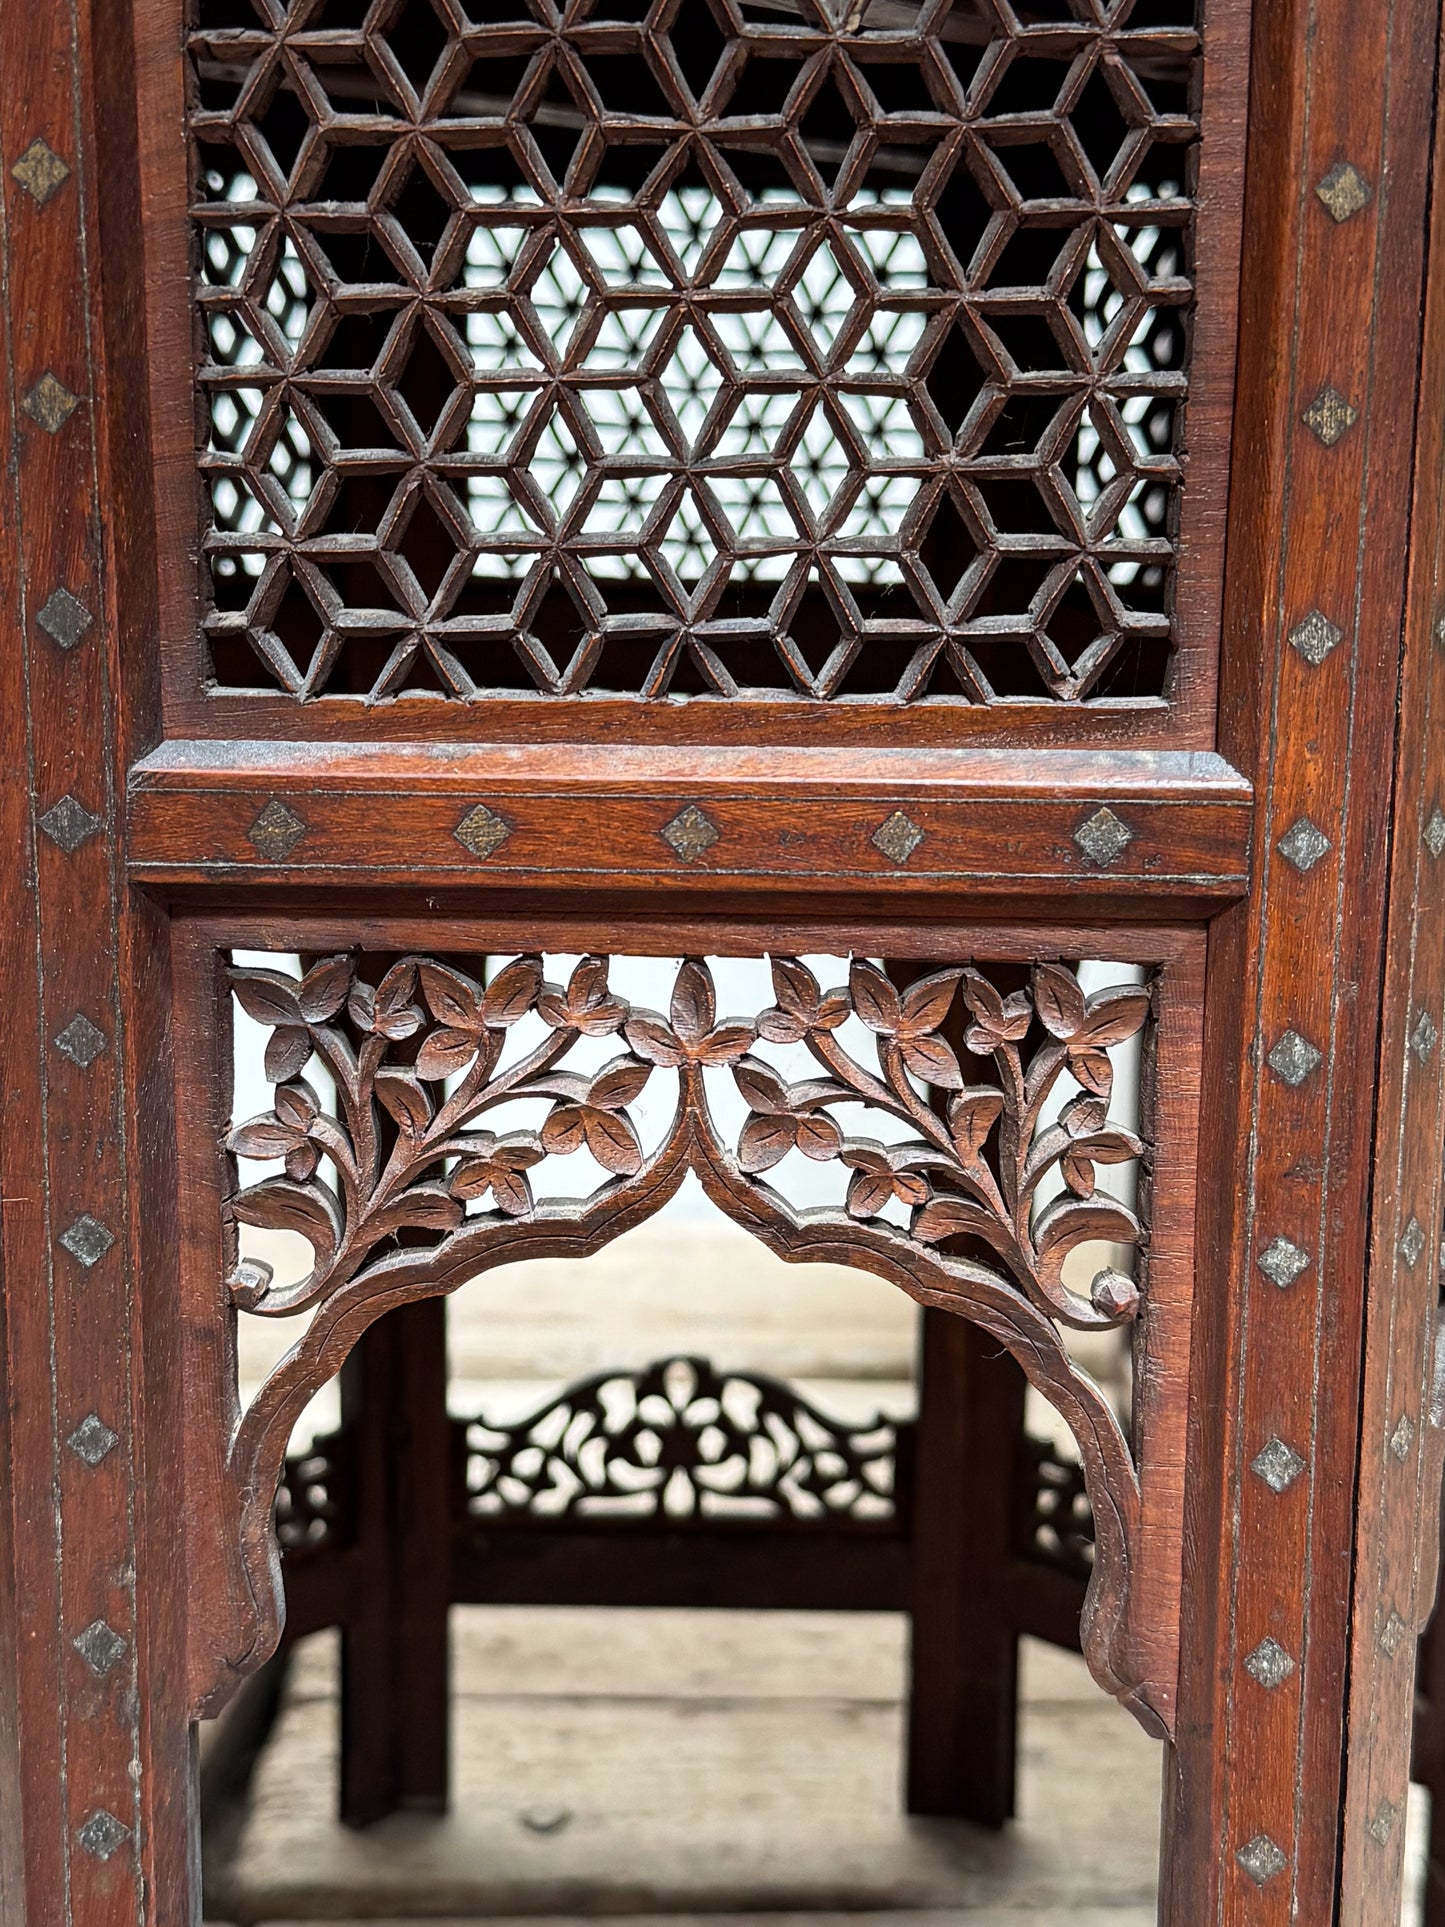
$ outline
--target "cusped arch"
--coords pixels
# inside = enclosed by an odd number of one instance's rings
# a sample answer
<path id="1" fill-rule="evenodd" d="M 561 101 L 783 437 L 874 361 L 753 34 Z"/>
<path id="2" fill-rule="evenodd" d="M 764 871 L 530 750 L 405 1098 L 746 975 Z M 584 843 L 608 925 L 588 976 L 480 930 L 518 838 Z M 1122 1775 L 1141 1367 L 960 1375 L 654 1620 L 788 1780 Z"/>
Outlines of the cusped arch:
<path id="1" fill-rule="evenodd" d="M 277 1080 L 276 1109 L 232 1131 L 237 1153 L 286 1157 L 289 1175 L 234 1192 L 225 1207 L 232 1229 L 231 1296 L 262 1316 L 313 1309 L 309 1326 L 235 1423 L 225 1460 L 243 1610 L 203 1707 L 210 1710 L 277 1645 L 285 1613 L 272 1509 L 289 1439 L 302 1410 L 378 1316 L 525 1257 L 587 1258 L 659 1211 L 691 1171 L 715 1207 L 783 1259 L 864 1268 L 901 1288 L 918 1303 L 968 1317 L 1007 1348 L 1077 1441 L 1095 1522 L 1096 1556 L 1081 1633 L 1092 1676 L 1157 1735 L 1169 1732 L 1173 1676 L 1158 1666 L 1158 1629 L 1141 1626 L 1133 1577 L 1144 1554 L 1140 1472 L 1109 1401 L 1064 1346 L 1055 1320 L 1098 1328 L 1130 1321 L 1138 1294 L 1118 1273 L 1101 1273 L 1091 1301 L 1066 1291 L 1059 1274 L 1063 1251 L 1087 1237 L 1140 1235 L 1125 1206 L 1096 1198 L 1083 1170 L 1091 1144 L 1106 1162 L 1124 1149 L 1106 1120 L 1107 1090 L 1074 1100 L 1074 1117 L 1039 1128 L 1044 1093 L 1065 1063 L 1105 1086 L 1108 1042 L 1145 1022 L 1150 994 L 1134 985 L 1086 998 L 1068 969 L 1037 965 L 1028 990 L 1003 999 L 982 973 L 962 967 L 927 975 L 901 990 L 873 965 L 854 963 L 846 990 L 825 993 L 795 958 L 772 960 L 777 1005 L 749 1020 L 718 1022 L 708 968 L 696 958 L 680 966 L 668 1017 L 637 1011 L 610 993 L 605 959 L 584 958 L 566 989 L 546 984 L 540 959 L 521 958 L 487 986 L 436 960 L 407 957 L 371 985 L 351 958 L 328 958 L 298 983 L 274 972 L 234 971 L 237 995 L 272 1028 L 268 1067 Z M 283 1224 L 310 1237 L 317 1263 L 302 1283 L 277 1291 L 261 1267 L 235 1258 L 235 1222 Z M 763 1175 L 805 1133 L 810 1155 L 851 1170 L 847 1206 L 797 1210 Z M 582 1201 L 533 1199 L 526 1172 L 584 1138 L 614 1175 Z M 651 1067 L 678 1072 L 677 1106 L 660 1142 L 645 1155 L 626 1113 Z M 901 1144 L 846 1137 L 831 1112 L 861 1100 L 907 1114 L 921 1135 Z M 498 1086 L 501 1102 L 542 1094 L 552 1105 L 541 1133 L 471 1131 Z M 769 1035 L 808 1047 L 825 1076 L 787 1084 L 754 1050 Z M 753 1107 L 735 1145 L 719 1129 L 704 1080 L 726 1072 Z M 570 1042 L 590 1029 L 626 1047 L 590 1079 L 558 1068 Z M 530 1059 L 505 1063 L 501 1035 L 522 1015 L 541 1016 L 546 1035 Z M 1074 1190 L 1040 1213 L 1031 1201 L 1040 1169 L 1070 1157 Z M 858 1014 L 876 1039 L 877 1070 L 844 1053 L 835 1033 Z M 955 1002 L 969 1019 L 967 1050 L 994 1055 L 998 1085 L 966 1081 Z M 298 1078 L 314 1050 L 337 1080 L 333 1115 Z M 877 1215 L 884 1180 L 909 1201 L 906 1227 Z M 392 1234 L 405 1223 L 437 1233 L 432 1244 L 396 1244 Z M 315 1151 L 330 1159 L 341 1181 L 326 1193 Z M 924 1075 L 946 1101 L 929 1105 L 918 1088 Z M 1039 1252 L 1062 1212 L 1067 1234 Z M 391 1065 L 391 1044 L 403 1044 L 408 1067 Z"/>

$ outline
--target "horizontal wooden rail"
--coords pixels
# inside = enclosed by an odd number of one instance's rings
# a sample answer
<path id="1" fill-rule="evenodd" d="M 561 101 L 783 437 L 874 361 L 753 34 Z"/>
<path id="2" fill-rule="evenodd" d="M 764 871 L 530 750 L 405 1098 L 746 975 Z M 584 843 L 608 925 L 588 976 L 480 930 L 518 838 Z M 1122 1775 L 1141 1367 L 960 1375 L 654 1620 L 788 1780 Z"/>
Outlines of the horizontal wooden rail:
<path id="1" fill-rule="evenodd" d="M 1218 756 L 1200 752 L 887 751 L 855 756 L 836 750 L 665 750 L 411 744 L 383 749 L 270 741 L 220 743 L 170 740 L 132 769 L 128 855 L 134 880 L 168 887 L 259 882 L 327 887 L 592 886 L 614 880 L 695 892 L 775 880 L 791 893 L 863 888 L 901 897 L 920 887 L 967 886 L 1014 900 L 1086 889 L 1095 914 L 1102 895 L 1139 910 L 1162 902 L 1216 905 L 1239 897 L 1248 883 L 1253 796 L 1250 784 Z"/>

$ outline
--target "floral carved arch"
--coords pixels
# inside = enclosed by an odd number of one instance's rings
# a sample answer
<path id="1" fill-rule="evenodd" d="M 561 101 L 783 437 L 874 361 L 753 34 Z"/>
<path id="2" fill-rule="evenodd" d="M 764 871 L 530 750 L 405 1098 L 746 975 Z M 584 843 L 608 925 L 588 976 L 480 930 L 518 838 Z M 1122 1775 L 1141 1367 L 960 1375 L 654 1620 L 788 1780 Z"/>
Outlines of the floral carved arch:
<path id="1" fill-rule="evenodd" d="M 711 971 L 696 957 L 678 966 L 666 1015 L 633 1007 L 612 990 L 607 957 L 583 956 L 564 985 L 548 983 L 540 956 L 516 957 L 487 984 L 449 959 L 410 955 L 383 967 L 347 954 L 315 962 L 300 979 L 263 967 L 227 971 L 237 1001 L 270 1032 L 265 1061 L 274 1108 L 233 1127 L 225 1143 L 232 1156 L 283 1161 L 283 1173 L 231 1191 L 224 1207 L 229 1297 L 241 1310 L 268 1317 L 311 1311 L 309 1326 L 232 1426 L 223 1481 L 239 1514 L 239 1625 L 199 1707 L 211 1711 L 278 1640 L 284 1612 L 272 1508 L 290 1433 L 306 1404 L 377 1316 L 524 1257 L 585 1258 L 655 1213 L 693 1172 L 713 1205 L 785 1260 L 845 1264 L 883 1276 L 920 1303 L 966 1316 L 1006 1347 L 1068 1425 L 1080 1452 L 1095 1523 L 1096 1558 L 1081 1634 L 1093 1677 L 1156 1734 L 1170 1730 L 1173 1684 L 1133 1580 L 1145 1552 L 1140 1467 L 1107 1398 L 1064 1346 L 1059 1325 L 1098 1330 L 1138 1323 L 1147 1342 L 1148 1294 L 1115 1269 L 1100 1270 L 1087 1297 L 1064 1282 L 1064 1258 L 1083 1242 L 1144 1243 L 1134 1210 L 1098 1190 L 1096 1166 L 1148 1158 L 1148 1146 L 1109 1119 L 1111 1047 L 1150 1026 L 1152 987 L 1129 982 L 1086 995 L 1070 967 L 1038 961 L 1018 987 L 999 989 L 985 967 L 951 966 L 904 982 L 856 957 L 843 987 L 826 991 L 796 956 L 770 958 L 775 1003 L 750 1018 L 719 1020 Z M 301 1281 L 277 1286 L 267 1267 L 240 1254 L 239 1225 L 301 1232 L 315 1260 Z M 839 1204 L 800 1210 L 768 1178 L 792 1152 L 839 1168 Z M 533 1196 L 545 1160 L 586 1148 L 605 1180 L 582 1200 Z M 678 1080 L 672 1119 L 647 1149 L 628 1109 L 658 1074 Z M 491 1112 L 546 1104 L 539 1128 L 486 1130 Z M 817 1075 L 792 1079 L 763 1054 L 769 1044 L 805 1052 Z M 722 1128 L 715 1093 L 723 1077 L 748 1107 L 739 1130 Z M 584 1037 L 614 1052 L 585 1073 L 565 1060 Z M 884 1120 L 884 1138 L 848 1131 L 838 1114 Z M 1040 1209 L 1036 1193 L 1049 1172 L 1060 1194 Z M 1077 1092 L 1059 1105 L 1057 1086 L 1071 1078 Z"/>

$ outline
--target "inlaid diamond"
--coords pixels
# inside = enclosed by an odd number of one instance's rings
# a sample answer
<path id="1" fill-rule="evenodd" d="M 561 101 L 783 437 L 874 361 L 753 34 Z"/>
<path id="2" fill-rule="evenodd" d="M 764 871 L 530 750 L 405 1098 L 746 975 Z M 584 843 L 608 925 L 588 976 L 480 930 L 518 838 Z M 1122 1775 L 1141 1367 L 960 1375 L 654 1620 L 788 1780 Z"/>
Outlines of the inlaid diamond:
<path id="1" fill-rule="evenodd" d="M 1300 1086 L 1322 1061 L 1322 1056 L 1317 1048 L 1293 1029 L 1288 1029 L 1270 1051 L 1267 1060 L 1270 1066 L 1285 1083 L 1292 1087 Z"/>
<path id="2" fill-rule="evenodd" d="M 97 1677 L 104 1677 L 128 1651 L 127 1642 L 103 1619 L 97 1619 L 84 1629 L 71 1643 Z"/>
<path id="3" fill-rule="evenodd" d="M 1310 819 L 1301 816 L 1279 840 L 1276 848 L 1301 874 L 1308 873 L 1330 848 L 1330 841 Z"/>
<path id="4" fill-rule="evenodd" d="M 1393 1659 L 1407 1636 L 1408 1630 L 1407 1624 L 1397 1611 L 1392 1610 L 1379 1634 L 1378 1643 L 1381 1650 L 1389 1658 Z"/>
<path id="5" fill-rule="evenodd" d="M 895 810 L 873 832 L 870 840 L 878 850 L 897 866 L 903 866 L 924 839 L 924 832 L 902 810 Z"/>
<path id="6" fill-rule="evenodd" d="M 1285 1491 L 1305 1469 L 1306 1462 L 1278 1436 L 1272 1436 L 1252 1462 L 1252 1470 L 1277 1494 Z"/>
<path id="7" fill-rule="evenodd" d="M 1424 1251 L 1426 1240 L 1425 1234 L 1417 1218 L 1412 1214 L 1400 1239 L 1398 1249 L 1407 1266 L 1413 1269 Z"/>
<path id="8" fill-rule="evenodd" d="M 686 862 L 694 862 L 718 841 L 720 832 L 698 806 L 689 804 L 664 826 L 658 833 L 680 859 Z"/>
<path id="9" fill-rule="evenodd" d="M 70 168 L 42 137 L 36 137 L 11 167 L 10 173 L 32 196 L 37 203 L 43 206 L 70 175 Z"/>
<path id="10" fill-rule="evenodd" d="M 88 1069 L 98 1056 L 106 1050 L 108 1041 L 104 1033 L 80 1012 L 53 1039 L 55 1048 L 82 1069 Z"/>
<path id="11" fill-rule="evenodd" d="M 94 618 L 84 603 L 64 588 L 56 588 L 36 615 L 37 624 L 64 650 L 69 651 L 81 641 L 92 625 Z"/>
<path id="12" fill-rule="evenodd" d="M 1282 1646 L 1270 1636 L 1266 1636 L 1246 1657 L 1244 1662 L 1245 1669 L 1253 1679 L 1267 1690 L 1274 1690 L 1295 1671 L 1295 1663 Z"/>
<path id="13" fill-rule="evenodd" d="M 1388 1844 L 1398 1816 L 1399 1808 L 1387 1799 L 1382 1799 L 1368 1825 L 1367 1831 L 1380 1847 Z"/>
<path id="14" fill-rule="evenodd" d="M 1410 1037 L 1410 1045 L 1422 1065 L 1427 1063 L 1438 1041 L 1439 1031 L 1428 1010 L 1423 1007 L 1419 1011 L 1416 1023 Z"/>
<path id="15" fill-rule="evenodd" d="M 1318 609 L 1310 611 L 1289 633 L 1288 641 L 1301 657 L 1313 667 L 1318 667 L 1343 638 L 1343 630 L 1325 617 Z"/>
<path id="16" fill-rule="evenodd" d="M 80 1423 L 67 1439 L 66 1444 L 73 1453 L 89 1466 L 94 1467 L 100 1464 L 118 1442 L 118 1435 L 92 1411 Z"/>
<path id="17" fill-rule="evenodd" d="M 1268 1835 L 1260 1833 L 1238 1850 L 1236 1857 L 1238 1863 L 1254 1882 L 1261 1887 L 1283 1870 L 1288 1864 L 1287 1856 Z"/>
<path id="18" fill-rule="evenodd" d="M 77 1831 L 77 1839 L 86 1852 L 101 1861 L 108 1860 L 130 1836 L 131 1829 L 105 1809 L 97 1809 Z"/>
<path id="19" fill-rule="evenodd" d="M 47 371 L 23 398 L 21 404 L 25 412 L 46 432 L 53 435 L 63 426 L 78 405 L 79 398 L 51 373 Z"/>
<path id="20" fill-rule="evenodd" d="M 114 1235 L 100 1222 L 89 1214 L 82 1214 L 59 1235 L 59 1242 L 87 1269 L 93 1267 L 109 1250 L 115 1242 Z"/>
<path id="21" fill-rule="evenodd" d="M 484 859 L 494 853 L 511 834 L 511 825 L 500 815 L 481 804 L 477 804 L 462 817 L 453 832 L 455 839 L 475 856 Z"/>
<path id="22" fill-rule="evenodd" d="M 248 840 L 261 856 L 270 861 L 283 861 L 306 833 L 307 825 L 301 817 L 279 798 L 271 798 L 248 830 Z"/>
<path id="23" fill-rule="evenodd" d="M 1106 867 L 1114 863 L 1134 839 L 1134 832 L 1107 806 L 1103 806 L 1077 827 L 1073 833 L 1073 840 L 1084 853 L 1101 866 Z"/>
<path id="24" fill-rule="evenodd" d="M 72 796 L 67 794 L 39 818 L 39 826 L 52 841 L 67 854 L 71 853 L 101 828 L 101 819 L 93 815 Z"/>
<path id="25" fill-rule="evenodd" d="M 1437 802 L 1424 830 L 1424 839 L 1432 857 L 1438 859 L 1445 850 L 1445 812 Z"/>
<path id="26" fill-rule="evenodd" d="M 1315 192 L 1336 223 L 1343 223 L 1366 206 L 1371 198 L 1371 190 L 1365 177 L 1349 161 L 1341 161 L 1328 170 L 1316 186 Z"/>
<path id="27" fill-rule="evenodd" d="M 1358 410 L 1335 387 L 1326 384 L 1304 412 L 1302 419 L 1323 445 L 1328 448 L 1336 445 L 1358 418 Z"/>
<path id="28" fill-rule="evenodd" d="M 1275 1238 L 1259 1255 L 1257 1261 L 1261 1270 L 1281 1289 L 1287 1288 L 1310 1263 L 1308 1254 L 1290 1240 L 1281 1236 Z"/>
<path id="29" fill-rule="evenodd" d="M 1402 1413 L 1389 1439 L 1390 1449 L 1400 1463 L 1404 1463 L 1409 1459 L 1415 1436 L 1415 1426 L 1409 1415 Z"/>

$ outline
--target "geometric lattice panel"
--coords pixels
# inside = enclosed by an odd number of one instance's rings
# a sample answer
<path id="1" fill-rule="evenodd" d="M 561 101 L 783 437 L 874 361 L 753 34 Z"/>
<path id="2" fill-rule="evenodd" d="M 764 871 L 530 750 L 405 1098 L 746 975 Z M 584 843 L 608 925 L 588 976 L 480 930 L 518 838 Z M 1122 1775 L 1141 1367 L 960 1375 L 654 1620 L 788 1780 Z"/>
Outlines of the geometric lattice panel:
<path id="1" fill-rule="evenodd" d="M 677 695 L 1078 703 L 1166 693 L 1188 341 L 1197 38 L 1192 0 L 580 0 L 561 12 L 537 0 L 202 0 L 190 38 L 208 647 L 216 684 L 308 696 Z"/>

